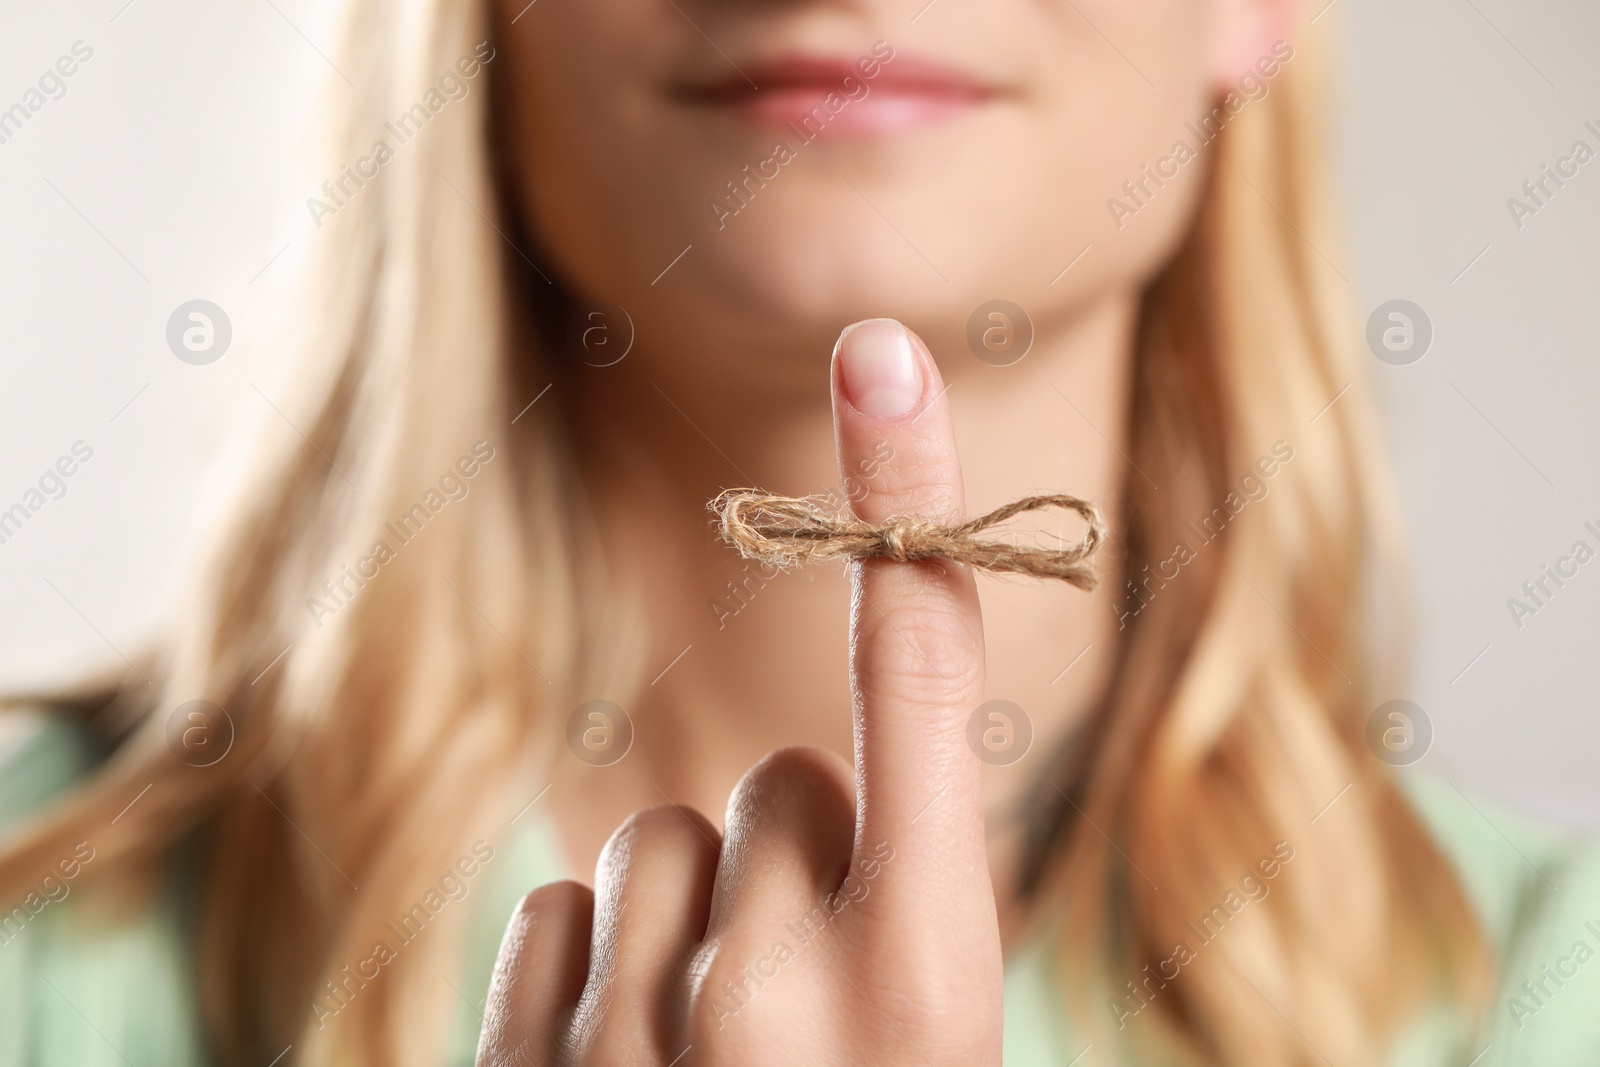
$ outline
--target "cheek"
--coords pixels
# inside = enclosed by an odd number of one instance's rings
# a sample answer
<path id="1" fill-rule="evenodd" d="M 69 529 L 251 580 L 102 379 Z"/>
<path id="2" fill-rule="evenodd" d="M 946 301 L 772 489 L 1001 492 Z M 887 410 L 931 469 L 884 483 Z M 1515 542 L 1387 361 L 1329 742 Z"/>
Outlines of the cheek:
<path id="1" fill-rule="evenodd" d="M 518 207 L 563 267 L 580 279 L 629 269 L 616 261 L 653 244 L 651 229 L 665 217 L 651 178 L 670 145 L 662 143 L 660 124 L 651 121 L 649 97 L 658 84 L 651 72 L 664 63 L 658 41 L 670 27 L 660 27 L 661 6 L 630 0 L 591 4 L 539 4 L 527 9 L 513 27 L 506 23 L 527 5 L 525 0 L 500 0 L 504 64 L 498 72 L 497 129 L 511 161 Z M 664 15 L 682 21 L 668 5 Z"/>
<path id="2" fill-rule="evenodd" d="M 1183 235 L 1203 189 L 1212 152 L 1187 126 L 1199 126 L 1211 103 L 1205 51 L 1197 45 L 1210 33 L 1205 5 L 1190 3 L 1099 3 L 1080 5 L 1099 32 L 1078 21 L 1085 36 L 1074 37 L 1077 55 L 1053 68 L 1043 90 L 1047 113 L 1043 125 L 1059 134 L 1050 141 L 1036 174 L 1057 226 L 1081 239 L 1075 247 L 1059 249 L 1071 256 L 1092 243 L 1083 265 L 1103 256 L 1095 269 L 1065 275 L 1057 286 L 1089 288 L 1111 276 L 1141 281 L 1160 265 Z M 1180 166 L 1173 150 L 1182 141 L 1196 156 Z"/>

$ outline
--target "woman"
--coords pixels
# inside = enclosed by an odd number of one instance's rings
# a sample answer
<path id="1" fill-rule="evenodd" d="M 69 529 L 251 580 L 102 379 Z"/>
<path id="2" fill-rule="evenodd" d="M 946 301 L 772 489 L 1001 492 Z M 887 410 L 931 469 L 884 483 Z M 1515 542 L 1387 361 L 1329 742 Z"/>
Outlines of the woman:
<path id="1" fill-rule="evenodd" d="M 294 317 L 304 337 L 241 491 L 171 635 L 114 696 L 54 700 L 8 763 L 0 895 L 22 901 L 0 947 L 6 1062 L 71 1063 L 1001 1063 L 1204 1064 L 1499 1064 L 1576 1061 L 1600 1053 L 1584 920 L 1600 921 L 1595 857 L 1381 759 L 1368 720 L 1397 684 L 1371 651 L 1392 644 L 1363 595 L 1393 536 L 1318 149 L 1325 21 L 1288 0 L 1227 2 L 673 4 L 353 0 L 325 181 L 306 202 L 319 272 Z M 800 497 L 830 488 L 866 523 L 909 517 L 950 524 L 1037 491 L 1089 497 L 1112 518 L 1098 590 L 978 576 L 960 562 L 872 559 L 785 575 L 720 543 L 705 503 L 742 485 Z M 1038 514 L 1016 544 L 1044 548 L 1081 535 L 1067 520 Z"/>

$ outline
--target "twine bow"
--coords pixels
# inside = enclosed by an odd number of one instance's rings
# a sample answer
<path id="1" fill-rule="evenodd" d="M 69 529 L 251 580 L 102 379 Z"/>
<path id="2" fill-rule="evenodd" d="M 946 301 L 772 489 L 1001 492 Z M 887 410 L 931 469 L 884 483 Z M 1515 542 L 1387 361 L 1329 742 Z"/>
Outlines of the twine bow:
<path id="1" fill-rule="evenodd" d="M 1064 494 L 1027 496 L 955 527 L 915 518 L 900 518 L 879 526 L 835 513 L 823 499 L 774 496 L 755 488 L 723 491 L 709 506 L 720 518 L 720 535 L 744 557 L 786 569 L 805 563 L 838 559 L 951 560 L 994 572 L 1008 572 L 1062 580 L 1086 591 L 1094 588 L 1098 580 L 1090 560 L 1104 539 L 1104 522 L 1095 504 Z M 976 535 L 1021 513 L 1053 507 L 1075 511 L 1088 525 L 1080 541 L 1058 548 L 1033 547 L 980 538 Z"/>

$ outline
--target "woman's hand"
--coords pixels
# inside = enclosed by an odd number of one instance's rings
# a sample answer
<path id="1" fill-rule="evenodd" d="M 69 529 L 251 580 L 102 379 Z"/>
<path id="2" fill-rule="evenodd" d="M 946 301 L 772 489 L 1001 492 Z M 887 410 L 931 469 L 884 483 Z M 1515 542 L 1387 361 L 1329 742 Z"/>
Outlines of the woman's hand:
<path id="1" fill-rule="evenodd" d="M 851 632 L 856 768 L 819 749 L 774 752 L 745 775 L 728 803 L 725 838 L 697 813 L 667 805 L 637 813 L 615 832 L 600 857 L 594 891 L 571 881 L 547 885 L 525 897 L 508 927 L 494 972 L 478 1065 L 648 1065 L 652 1067 L 756 1064 L 998 1067 L 1001 1058 L 1002 964 L 995 905 L 986 858 L 979 761 L 966 743 L 967 719 L 983 697 L 984 643 L 974 576 L 961 564 L 854 562 Z M 844 331 L 833 359 L 832 384 L 839 466 L 858 517 L 872 522 L 911 515 L 952 523 L 963 519 L 962 483 L 944 388 L 924 345 L 896 322 L 871 319 Z"/>

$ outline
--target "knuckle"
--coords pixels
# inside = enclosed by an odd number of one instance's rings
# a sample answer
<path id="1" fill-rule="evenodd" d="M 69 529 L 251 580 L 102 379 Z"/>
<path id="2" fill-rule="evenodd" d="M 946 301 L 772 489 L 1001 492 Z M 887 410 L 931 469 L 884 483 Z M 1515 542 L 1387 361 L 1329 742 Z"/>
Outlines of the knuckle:
<path id="1" fill-rule="evenodd" d="M 663 804 L 633 812 L 613 833 L 602 850 L 599 866 L 605 869 L 616 869 L 643 860 L 649 860 L 664 855 L 694 854 L 716 846 L 717 832 L 705 817 L 694 809 Z"/>
<path id="2" fill-rule="evenodd" d="M 726 1029 L 736 1016 L 744 1016 L 744 1023 L 753 1024 L 759 1014 L 746 1014 L 746 1009 L 754 1006 L 765 987 L 776 979 L 787 953 L 776 943 L 746 936 L 733 939 L 721 939 L 704 947 L 695 964 L 696 977 L 689 1009 L 689 1031 L 701 1043 L 709 1043 L 716 1034 Z M 772 1008 L 770 998 L 763 1003 Z"/>
<path id="3" fill-rule="evenodd" d="M 984 638 L 975 611 L 957 603 L 948 591 L 916 591 L 892 598 L 888 604 L 861 612 L 857 651 L 858 674 L 863 685 L 875 688 L 892 687 L 892 691 L 914 701 L 941 704 L 966 700 L 981 684 L 984 656 Z"/>
<path id="4" fill-rule="evenodd" d="M 737 784 L 730 798 L 729 810 L 731 822 L 734 814 L 747 815 L 758 810 L 792 801 L 808 804 L 819 796 L 828 797 L 850 792 L 850 770 L 844 760 L 833 752 L 810 746 L 791 746 L 772 751 L 749 769 Z"/>
<path id="5" fill-rule="evenodd" d="M 663 805 L 634 812 L 614 831 L 597 860 L 595 875 L 598 907 L 612 922 L 630 923 L 629 909 L 616 906 L 625 897 L 641 891 L 658 895 L 662 887 L 679 886 L 697 881 L 704 871 L 714 868 L 719 858 L 721 837 L 699 812 Z"/>
<path id="6" fill-rule="evenodd" d="M 555 921 L 578 912 L 585 908 L 593 895 L 589 888 L 575 881 L 565 880 L 545 884 L 526 893 L 520 898 L 515 909 L 513 921 L 525 928 L 530 928 L 537 923 Z"/>
<path id="7" fill-rule="evenodd" d="M 771 859 L 776 851 L 797 858 L 806 869 L 825 869 L 847 852 L 854 825 L 855 791 L 851 766 L 835 753 L 812 747 L 788 747 L 771 752 L 745 773 L 730 796 L 726 821 L 728 843 L 723 864 L 730 870 L 747 870 L 754 852 Z"/>

